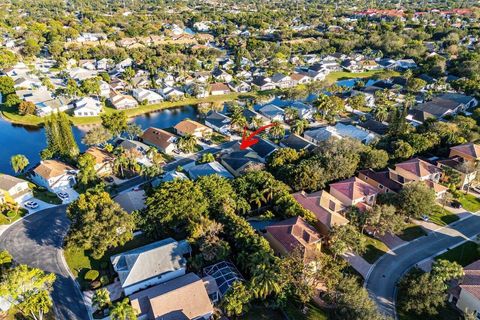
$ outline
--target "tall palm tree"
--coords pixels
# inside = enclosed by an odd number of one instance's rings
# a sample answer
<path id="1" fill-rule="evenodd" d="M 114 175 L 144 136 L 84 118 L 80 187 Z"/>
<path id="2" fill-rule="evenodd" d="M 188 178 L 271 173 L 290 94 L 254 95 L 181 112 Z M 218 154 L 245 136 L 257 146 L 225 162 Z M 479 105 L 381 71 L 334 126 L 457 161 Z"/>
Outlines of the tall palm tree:
<path id="1" fill-rule="evenodd" d="M 189 134 L 179 138 L 178 143 L 179 148 L 185 152 L 193 152 L 197 143 L 197 139 L 196 136 Z"/>
<path id="2" fill-rule="evenodd" d="M 281 290 L 281 286 L 279 282 L 278 276 L 278 272 L 268 265 L 264 264 L 259 264 L 256 268 L 252 277 L 251 282 L 251 286 L 253 293 L 256 298 L 265 298 L 272 293 L 279 293 Z"/>
<path id="3" fill-rule="evenodd" d="M 269 134 L 275 138 L 279 138 L 284 136 L 285 134 L 285 129 L 282 124 L 282 123 L 277 120 L 276 121 L 272 121 L 272 124 L 276 124 L 274 126 L 270 128 L 269 133 Z"/>
<path id="4" fill-rule="evenodd" d="M 285 118 L 287 121 L 291 121 L 297 119 L 299 117 L 298 110 L 294 108 L 290 107 L 288 107 L 284 109 L 285 114 Z"/>
<path id="5" fill-rule="evenodd" d="M 300 135 L 303 133 L 308 126 L 308 121 L 304 119 L 296 119 L 291 127 L 293 133 Z"/>
<path id="6" fill-rule="evenodd" d="M 128 298 L 126 298 L 120 302 L 116 303 L 113 307 L 110 313 L 110 318 L 113 320 L 136 320 L 137 318 L 135 312 L 135 311 L 132 306 L 131 306 Z"/>
<path id="7" fill-rule="evenodd" d="M 253 129 L 257 129 L 263 125 L 264 123 L 264 122 L 263 118 L 259 117 L 252 117 L 250 124 Z"/>
<path id="8" fill-rule="evenodd" d="M 242 131 L 247 125 L 248 124 L 246 119 L 244 115 L 240 112 L 234 112 L 231 116 L 231 120 L 230 124 L 232 128 L 236 128 L 237 130 Z"/>
<path id="9" fill-rule="evenodd" d="M 266 199 L 264 195 L 261 191 L 257 190 L 256 190 L 251 194 L 250 199 L 250 203 L 254 203 L 256 204 L 258 209 L 261 207 L 264 202 L 266 202 Z"/>
<path id="10" fill-rule="evenodd" d="M 376 120 L 382 122 L 387 120 L 388 118 L 389 113 L 387 108 L 383 106 L 377 106 L 373 111 L 374 116 Z"/>

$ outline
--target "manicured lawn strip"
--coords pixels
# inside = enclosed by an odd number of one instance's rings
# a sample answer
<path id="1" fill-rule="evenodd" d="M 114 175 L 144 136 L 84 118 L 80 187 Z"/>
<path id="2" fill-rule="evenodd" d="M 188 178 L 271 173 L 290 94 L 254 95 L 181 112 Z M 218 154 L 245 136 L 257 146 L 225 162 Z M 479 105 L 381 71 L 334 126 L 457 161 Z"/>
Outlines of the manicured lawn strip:
<path id="1" fill-rule="evenodd" d="M 423 229 L 423 228 L 415 224 L 409 224 L 399 233 L 396 235 L 400 238 L 405 241 L 411 241 L 422 236 L 426 236 L 426 232 Z"/>
<path id="2" fill-rule="evenodd" d="M 453 262 L 454 261 L 458 263 L 464 267 L 472 263 L 480 258 L 480 254 L 478 251 L 478 244 L 472 241 L 468 241 L 456 247 L 451 249 L 444 253 L 434 258 L 437 260 L 442 259 L 448 260 Z"/>
<path id="3" fill-rule="evenodd" d="M 367 245 L 366 251 L 362 255 L 362 256 L 367 262 L 372 263 L 373 263 L 389 250 L 387 246 L 382 242 L 379 240 L 370 237 L 366 235 L 364 235 Z"/>
<path id="4" fill-rule="evenodd" d="M 444 226 L 456 221 L 460 218 L 455 214 L 452 213 L 438 205 L 437 204 L 429 215 L 429 221 L 441 226 Z"/>
<path id="5" fill-rule="evenodd" d="M 246 314 L 242 316 L 243 319 L 252 320 L 284 320 L 285 318 L 281 311 L 268 308 L 262 305 L 253 305 Z"/>
<path id="6" fill-rule="evenodd" d="M 327 320 L 328 316 L 327 312 L 321 309 L 311 301 L 307 306 L 308 310 L 306 314 L 303 313 L 299 304 L 290 300 L 286 307 L 283 309 L 289 319 L 294 320 Z"/>
<path id="7" fill-rule="evenodd" d="M 38 199 L 47 203 L 54 204 L 62 204 L 62 200 L 55 194 L 47 190 L 43 190 L 38 188 L 39 187 L 34 187 L 33 190 L 34 197 Z"/>
<path id="8" fill-rule="evenodd" d="M 358 78 L 368 78 L 378 74 L 384 73 L 386 71 L 382 70 L 372 70 L 370 71 L 363 72 L 357 73 L 353 73 L 345 71 L 338 71 L 329 73 L 326 77 L 326 81 L 330 83 L 335 82 L 341 80 L 353 79 Z M 392 71 L 392 76 L 397 75 L 399 74 L 395 72 L 393 73 Z"/>
<path id="9" fill-rule="evenodd" d="M 97 260 L 90 256 L 91 253 L 82 249 L 76 248 L 66 248 L 64 251 L 64 256 L 68 266 L 74 276 L 82 288 L 84 290 L 89 288 L 89 282 L 83 278 L 88 270 L 98 270 L 101 275 L 107 275 L 111 280 L 110 263 L 110 257 L 116 254 L 140 247 L 153 241 L 143 235 L 139 235 L 127 243 L 123 246 L 112 249 L 105 254 L 101 259 Z"/>
<path id="10" fill-rule="evenodd" d="M 457 199 L 461 204 L 464 209 L 471 212 L 476 212 L 480 210 L 480 199 L 479 199 L 473 195 L 469 194 L 464 194 L 462 193 Z"/>
<path id="11" fill-rule="evenodd" d="M 20 208 L 15 216 L 11 217 L 9 217 L 5 214 L 0 214 L 0 225 L 3 225 L 10 224 L 18 220 L 22 217 L 26 215 L 28 212 L 28 210 L 21 208 Z"/>

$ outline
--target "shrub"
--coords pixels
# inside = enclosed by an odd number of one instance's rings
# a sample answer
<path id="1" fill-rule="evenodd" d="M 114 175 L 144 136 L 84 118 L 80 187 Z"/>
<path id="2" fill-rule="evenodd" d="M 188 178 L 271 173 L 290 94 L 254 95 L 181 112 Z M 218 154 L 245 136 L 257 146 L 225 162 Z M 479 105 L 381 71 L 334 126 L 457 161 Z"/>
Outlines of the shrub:
<path id="1" fill-rule="evenodd" d="M 99 271 L 95 270 L 90 270 L 85 274 L 84 278 L 85 280 L 92 281 L 96 280 L 99 276 Z"/>
<path id="2" fill-rule="evenodd" d="M 107 285 L 109 282 L 109 277 L 105 275 L 103 275 L 102 277 L 101 275 L 100 281 L 102 286 Z"/>
<path id="3" fill-rule="evenodd" d="M 7 213 L 7 217 L 9 218 L 13 218 L 18 214 L 14 211 L 8 211 Z"/>

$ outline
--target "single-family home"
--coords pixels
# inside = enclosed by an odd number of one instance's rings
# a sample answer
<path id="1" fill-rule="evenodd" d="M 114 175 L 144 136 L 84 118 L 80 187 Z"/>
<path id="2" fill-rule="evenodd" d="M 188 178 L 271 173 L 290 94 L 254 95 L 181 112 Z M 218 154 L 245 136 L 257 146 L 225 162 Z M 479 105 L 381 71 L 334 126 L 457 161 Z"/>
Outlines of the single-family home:
<path id="1" fill-rule="evenodd" d="M 390 178 L 390 171 L 388 170 L 377 172 L 369 168 L 369 169 L 360 170 L 358 173 L 358 178 L 374 187 L 378 189 L 380 193 L 388 193 L 392 192 L 397 193 L 402 189 L 403 185 L 397 181 Z"/>
<path id="2" fill-rule="evenodd" d="M 228 82 L 232 81 L 233 77 L 230 74 L 223 70 L 218 68 L 216 68 L 212 73 L 213 78 L 218 81 L 221 82 Z"/>
<path id="3" fill-rule="evenodd" d="M 94 146 L 86 150 L 85 153 L 93 156 L 95 160 L 95 164 L 94 167 L 96 172 L 98 176 L 105 176 L 109 175 L 113 173 L 113 169 L 114 155 L 104 150 Z"/>
<path id="4" fill-rule="evenodd" d="M 162 240 L 128 251 L 115 255 L 110 258 L 113 268 L 117 272 L 122 289 L 127 296 L 146 288 L 163 283 L 186 274 L 187 261 L 186 256 L 191 250 L 190 246 L 186 240 L 178 241 L 171 238 L 167 238 Z"/>
<path id="5" fill-rule="evenodd" d="M 241 81 L 232 81 L 228 83 L 228 85 L 232 91 L 240 93 L 244 93 L 249 92 L 251 91 L 251 87 L 248 83 Z"/>
<path id="6" fill-rule="evenodd" d="M 246 149 L 248 150 L 243 150 L 233 151 L 225 154 L 220 158 L 220 162 L 235 178 L 242 175 L 250 170 L 256 170 L 264 168 L 263 162 L 256 152 Z"/>
<path id="7" fill-rule="evenodd" d="M 147 156 L 147 153 L 150 148 L 149 146 L 139 141 L 127 139 L 120 141 L 119 146 L 124 149 L 127 154 L 132 158 L 136 159 L 137 162 L 145 164 L 150 163 Z"/>
<path id="8" fill-rule="evenodd" d="M 289 88 L 294 86 L 295 85 L 295 81 L 288 75 L 285 75 L 281 73 L 277 73 L 271 76 L 271 78 L 272 83 L 274 83 L 277 88 Z"/>
<path id="9" fill-rule="evenodd" d="M 271 78 L 263 76 L 256 76 L 258 77 L 254 77 L 252 83 L 253 85 L 257 86 L 260 91 L 273 90 L 276 88 L 275 82 L 274 84 L 271 79 Z"/>
<path id="10" fill-rule="evenodd" d="M 72 103 L 75 107 L 74 114 L 76 117 L 99 116 L 102 111 L 102 106 L 99 100 L 95 99 L 91 97 L 85 97 Z"/>
<path id="11" fill-rule="evenodd" d="M 376 188 L 356 177 L 353 177 L 348 179 L 338 182 L 330 184 L 330 194 L 334 197 L 340 201 L 346 206 L 358 206 L 364 204 L 371 206 L 375 204 L 376 196 L 381 192 Z"/>
<path id="12" fill-rule="evenodd" d="M 313 213 L 318 220 L 316 224 L 320 231 L 324 235 L 328 235 L 332 227 L 346 224 L 350 221 L 342 215 L 347 207 L 339 200 L 334 197 L 325 190 L 321 190 L 321 191 L 309 194 L 302 191 L 292 194 L 296 201 L 305 209 Z"/>
<path id="13" fill-rule="evenodd" d="M 189 273 L 184 275 L 141 291 L 134 294 L 129 297 L 131 304 L 137 315 L 138 319 L 147 320 L 154 320 L 158 319 L 167 320 L 206 320 L 211 319 L 214 309 L 206 288 L 206 283 L 194 273 Z"/>
<path id="14" fill-rule="evenodd" d="M 222 298 L 228 291 L 236 281 L 244 282 L 244 279 L 238 270 L 233 263 L 226 261 L 221 261 L 209 266 L 208 266 L 203 269 L 203 274 L 207 277 L 212 278 L 216 284 L 218 289 L 218 297 L 212 294 L 209 294 L 214 301 L 219 298 Z"/>
<path id="15" fill-rule="evenodd" d="M 260 158 L 265 161 L 266 159 L 278 149 L 278 146 L 266 139 L 262 138 L 258 138 L 258 142 L 248 148 L 252 149 L 251 150 L 255 151 Z"/>
<path id="16" fill-rule="evenodd" d="M 135 99 L 140 103 L 154 104 L 162 102 L 164 100 L 162 96 L 155 92 L 142 88 L 132 89 L 132 94 Z"/>
<path id="17" fill-rule="evenodd" d="M 290 76 L 295 85 L 304 84 L 306 84 L 312 82 L 312 79 L 308 74 L 304 73 L 292 73 Z"/>
<path id="18" fill-rule="evenodd" d="M 473 163 L 477 163 L 480 159 L 480 145 L 479 145 L 472 143 L 466 143 L 468 144 L 464 144 L 452 147 L 450 149 L 449 157 L 452 158 L 457 156 L 461 157 L 464 161 Z"/>
<path id="19" fill-rule="evenodd" d="M 217 161 L 212 161 L 214 162 L 200 164 L 191 166 L 185 169 L 191 179 L 194 180 L 198 179 L 199 177 L 211 175 L 216 174 L 220 176 L 228 179 L 232 179 L 233 177 L 231 173 Z"/>
<path id="20" fill-rule="evenodd" d="M 115 93 L 114 95 L 110 97 L 110 102 L 115 109 L 120 110 L 124 110 L 134 108 L 138 106 L 138 102 L 132 96 L 118 93 Z"/>
<path id="21" fill-rule="evenodd" d="M 173 153 L 176 148 L 176 144 L 177 138 L 175 135 L 168 132 L 164 130 L 153 127 L 148 127 L 150 128 L 146 129 L 140 138 L 141 141 L 148 145 L 153 146 L 157 148 L 162 152 L 169 154 Z"/>
<path id="22" fill-rule="evenodd" d="M 312 261 L 321 248 L 321 238 L 320 234 L 301 217 L 294 217 L 266 227 L 265 237 L 268 241 L 275 252 L 280 255 L 287 255 L 298 249 L 303 258 L 305 263 L 308 263 Z"/>
<path id="23" fill-rule="evenodd" d="M 462 158 L 458 156 L 453 157 L 448 159 L 437 160 L 437 166 L 443 170 L 441 181 L 448 181 L 450 177 L 454 175 L 458 177 L 459 181 L 457 187 L 461 189 L 465 189 L 469 187 L 475 179 L 477 175 L 477 171 L 475 169 L 474 163 L 466 161 Z"/>
<path id="24" fill-rule="evenodd" d="M 33 197 L 32 189 L 31 191 L 28 181 L 19 178 L 4 174 L 0 174 L 0 191 L 5 201 L 0 201 L 0 203 L 6 202 L 21 203 Z"/>
<path id="25" fill-rule="evenodd" d="M 110 97 L 110 93 L 111 89 L 109 84 L 106 82 L 102 80 L 101 80 L 99 84 L 100 88 L 100 96 L 105 98 L 109 98 Z"/>
<path id="26" fill-rule="evenodd" d="M 192 135 L 196 136 L 198 138 L 202 138 L 213 133 L 212 129 L 206 126 L 195 121 L 189 119 L 185 119 L 174 126 L 174 128 L 177 134 L 181 136 Z"/>
<path id="27" fill-rule="evenodd" d="M 215 95 L 223 95 L 227 94 L 231 92 L 229 87 L 227 84 L 219 82 L 220 83 L 215 83 L 211 84 L 210 89 L 210 94 L 214 96 Z"/>
<path id="28" fill-rule="evenodd" d="M 123 208 L 126 212 L 131 213 L 142 210 L 146 208 L 146 195 L 144 190 L 130 190 L 132 191 L 122 192 L 112 199 Z"/>
<path id="29" fill-rule="evenodd" d="M 38 166 L 34 168 L 30 178 L 37 184 L 46 188 L 50 191 L 55 193 L 60 192 L 73 187 L 76 183 L 76 178 L 77 170 L 70 166 L 64 163 L 57 160 L 42 160 Z"/>
<path id="30" fill-rule="evenodd" d="M 283 121 L 284 119 L 285 111 L 281 108 L 275 105 L 271 104 L 268 104 L 259 109 L 259 112 L 272 121 Z"/>
<path id="31" fill-rule="evenodd" d="M 164 98 L 165 99 L 170 101 L 171 100 L 177 100 L 183 98 L 185 95 L 186 94 L 182 91 L 176 88 L 169 86 L 167 86 L 163 88 L 159 90 L 159 91 Z"/>
<path id="32" fill-rule="evenodd" d="M 452 302 L 457 308 L 461 310 L 465 313 L 472 313 L 478 315 L 480 311 L 480 259 L 463 268 L 464 272 L 463 279 L 459 280 L 458 285 L 454 287 L 449 290 L 449 302 Z"/>
<path id="33" fill-rule="evenodd" d="M 298 135 L 293 133 L 288 136 L 280 141 L 280 146 L 284 148 L 290 148 L 294 149 L 298 151 L 303 150 L 313 150 L 315 146 L 315 145 L 310 142 L 304 138 Z"/>
<path id="34" fill-rule="evenodd" d="M 335 138 L 339 139 L 346 138 L 350 138 L 358 140 L 363 143 L 367 144 L 371 142 L 375 139 L 375 134 L 366 131 L 358 128 L 352 125 L 348 125 L 340 123 L 336 123 L 335 126 L 330 126 L 322 127 L 317 129 L 305 131 L 303 136 L 308 140 L 316 144 L 322 141 L 325 141 L 331 138 Z"/>
<path id="35" fill-rule="evenodd" d="M 216 111 L 211 111 L 206 115 L 205 120 L 205 125 L 223 134 L 227 134 L 230 129 L 230 125 L 231 119 L 227 116 L 223 114 Z"/>

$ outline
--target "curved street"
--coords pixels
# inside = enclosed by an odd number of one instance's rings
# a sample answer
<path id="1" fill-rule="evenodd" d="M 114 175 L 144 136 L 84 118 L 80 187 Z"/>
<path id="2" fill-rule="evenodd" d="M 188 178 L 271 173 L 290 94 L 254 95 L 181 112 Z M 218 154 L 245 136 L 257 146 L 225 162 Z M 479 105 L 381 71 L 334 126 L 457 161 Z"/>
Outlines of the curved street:
<path id="1" fill-rule="evenodd" d="M 0 249 L 5 249 L 9 251 L 17 262 L 42 269 L 42 270 L 56 274 L 56 279 L 52 296 L 57 319 L 68 320 L 86 320 L 90 319 L 89 314 L 85 305 L 82 294 L 75 281 L 70 276 L 67 268 L 64 263 L 62 249 L 63 239 L 68 229 L 69 221 L 66 215 L 66 206 L 64 205 L 43 210 L 28 216 L 8 228 L 0 237 Z"/>
<path id="2" fill-rule="evenodd" d="M 408 270 L 416 264 L 424 260 L 437 255 L 448 248 L 452 248 L 480 233 L 480 216 L 473 214 L 471 216 L 453 223 L 448 226 L 429 233 L 428 235 L 414 240 L 387 253 L 378 260 L 372 267 L 365 281 L 365 286 L 372 298 L 374 298 L 380 310 L 387 315 L 392 317 L 396 317 L 395 307 L 396 283 Z"/>

